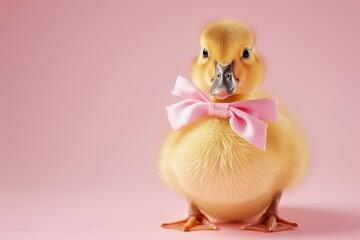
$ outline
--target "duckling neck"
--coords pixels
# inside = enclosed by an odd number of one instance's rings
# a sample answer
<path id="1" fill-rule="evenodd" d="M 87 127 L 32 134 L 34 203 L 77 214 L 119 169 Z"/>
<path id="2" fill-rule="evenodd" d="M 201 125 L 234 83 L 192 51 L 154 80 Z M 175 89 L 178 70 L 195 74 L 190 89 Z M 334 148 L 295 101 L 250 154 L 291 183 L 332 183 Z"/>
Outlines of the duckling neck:
<path id="1" fill-rule="evenodd" d="M 229 103 L 239 101 L 249 100 L 254 98 L 254 95 L 252 94 L 238 94 L 230 96 L 228 98 L 221 100 L 214 97 L 211 98 L 211 101 L 219 103 Z"/>

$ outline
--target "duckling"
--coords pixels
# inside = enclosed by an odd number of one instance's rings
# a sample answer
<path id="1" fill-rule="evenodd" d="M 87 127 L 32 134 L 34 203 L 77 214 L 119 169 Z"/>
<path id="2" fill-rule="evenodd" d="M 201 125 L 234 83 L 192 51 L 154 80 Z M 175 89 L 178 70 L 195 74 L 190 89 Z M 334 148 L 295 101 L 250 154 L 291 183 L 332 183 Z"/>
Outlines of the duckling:
<path id="1" fill-rule="evenodd" d="M 178 221 L 161 224 L 165 228 L 185 231 L 202 230 L 213 230 L 218 228 L 207 216 L 227 222 L 248 222 L 259 216 L 257 221 L 253 223 L 242 225 L 241 229 L 269 232 L 293 229 L 298 225 L 279 216 L 278 207 L 283 191 L 294 185 L 302 178 L 308 167 L 308 147 L 299 129 L 283 108 L 279 105 L 278 121 L 267 123 L 266 150 L 258 148 L 236 133 L 231 127 L 228 119 L 215 116 L 209 116 L 203 117 L 175 131 L 168 134 L 160 153 L 159 169 L 163 180 L 168 186 L 186 196 L 188 203 L 188 217 Z M 245 24 L 239 21 L 226 19 L 212 22 L 205 27 L 201 33 L 200 40 L 201 49 L 199 54 L 194 60 L 192 66 L 192 84 L 207 96 L 213 103 L 228 103 L 251 100 L 267 97 L 258 90 L 264 80 L 264 62 L 255 47 L 255 39 L 252 30 Z"/>

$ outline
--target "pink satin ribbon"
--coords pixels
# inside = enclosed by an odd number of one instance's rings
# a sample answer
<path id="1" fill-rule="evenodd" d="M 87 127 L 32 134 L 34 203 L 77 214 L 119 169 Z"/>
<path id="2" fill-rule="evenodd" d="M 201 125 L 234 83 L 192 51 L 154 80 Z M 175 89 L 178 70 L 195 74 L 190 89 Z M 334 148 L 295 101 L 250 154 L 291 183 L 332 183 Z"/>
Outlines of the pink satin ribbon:
<path id="1" fill-rule="evenodd" d="M 166 108 L 170 124 L 174 131 L 203 117 L 207 116 L 211 116 L 228 119 L 231 127 L 238 135 L 253 145 L 265 151 L 267 126 L 265 122 L 277 121 L 278 113 L 278 104 L 277 99 L 267 98 L 240 101 L 229 103 L 214 103 L 202 92 L 189 81 L 182 77 L 178 76 L 172 94 L 186 99 Z"/>

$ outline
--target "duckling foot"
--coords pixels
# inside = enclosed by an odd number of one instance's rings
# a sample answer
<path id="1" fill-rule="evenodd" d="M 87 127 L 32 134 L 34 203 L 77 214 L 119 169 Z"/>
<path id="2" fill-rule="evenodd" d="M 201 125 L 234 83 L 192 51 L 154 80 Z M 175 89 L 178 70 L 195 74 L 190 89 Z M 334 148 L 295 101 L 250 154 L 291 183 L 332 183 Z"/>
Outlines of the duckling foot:
<path id="1" fill-rule="evenodd" d="M 187 218 L 177 221 L 169 223 L 162 223 L 161 227 L 169 229 L 177 230 L 181 231 L 185 231 L 206 230 L 215 230 L 217 229 L 216 225 L 215 225 L 209 221 L 209 220 L 205 215 L 201 214 L 202 215 L 191 215 Z"/>
<path id="2" fill-rule="evenodd" d="M 197 206 L 190 200 L 188 198 L 189 216 L 190 217 L 181 220 L 169 223 L 165 223 L 161 225 L 161 227 L 169 229 L 184 231 L 206 230 L 215 230 L 218 228 L 214 224 L 210 222 L 208 218 L 203 214 L 201 212 Z"/>
<path id="3" fill-rule="evenodd" d="M 252 230 L 266 232 L 274 232 L 288 230 L 289 230 L 299 226 L 297 225 L 299 224 L 291 222 L 285 219 L 279 217 L 277 213 L 265 213 L 256 223 L 245 225 L 242 226 L 241 229 L 246 230 Z"/>
<path id="4" fill-rule="evenodd" d="M 274 232 L 288 230 L 298 227 L 298 224 L 279 217 L 278 214 L 278 206 L 281 198 L 282 192 L 277 192 L 279 193 L 276 193 L 270 205 L 266 211 L 259 219 L 256 223 L 245 225 L 242 226 L 241 229 L 246 230 L 252 230 L 266 232 Z"/>

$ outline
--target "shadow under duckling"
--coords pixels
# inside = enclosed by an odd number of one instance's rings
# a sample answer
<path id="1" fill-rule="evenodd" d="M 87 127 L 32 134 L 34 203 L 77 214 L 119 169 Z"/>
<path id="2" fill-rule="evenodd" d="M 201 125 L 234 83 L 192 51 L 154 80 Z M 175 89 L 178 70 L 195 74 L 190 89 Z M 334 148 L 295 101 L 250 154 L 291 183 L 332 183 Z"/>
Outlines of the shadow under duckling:
<path id="1" fill-rule="evenodd" d="M 294 123 L 280 107 L 278 121 L 269 123 L 267 130 L 266 150 L 264 151 L 254 146 L 234 132 L 227 119 L 211 116 L 204 117 L 168 135 L 161 151 L 159 166 L 162 178 L 166 184 L 187 197 L 189 208 L 189 213 L 187 218 L 170 223 L 164 223 L 161 227 L 183 231 L 200 230 L 213 230 L 218 228 L 211 222 L 205 214 L 224 221 L 246 221 L 262 214 L 257 222 L 242 226 L 242 229 L 268 232 L 285 230 L 294 228 L 298 225 L 278 216 L 278 207 L 282 192 L 299 181 L 306 171 L 308 164 L 308 151 L 307 146 L 300 132 Z M 254 45 L 254 35 L 248 26 L 241 22 L 234 20 L 218 20 L 207 25 L 202 32 L 200 38 L 201 50 L 199 55 L 194 60 L 192 68 L 192 76 L 193 84 L 204 93 L 208 95 L 211 101 L 225 103 L 261 98 L 265 96 L 258 90 L 263 81 L 264 75 L 264 64 Z"/>

